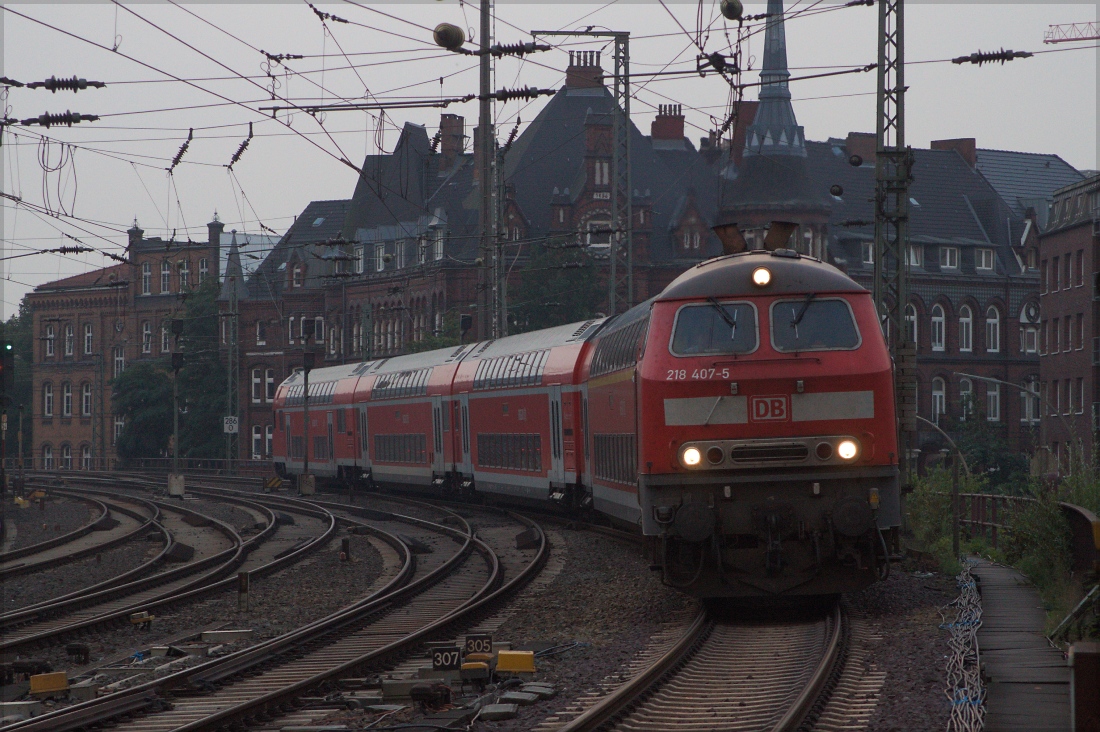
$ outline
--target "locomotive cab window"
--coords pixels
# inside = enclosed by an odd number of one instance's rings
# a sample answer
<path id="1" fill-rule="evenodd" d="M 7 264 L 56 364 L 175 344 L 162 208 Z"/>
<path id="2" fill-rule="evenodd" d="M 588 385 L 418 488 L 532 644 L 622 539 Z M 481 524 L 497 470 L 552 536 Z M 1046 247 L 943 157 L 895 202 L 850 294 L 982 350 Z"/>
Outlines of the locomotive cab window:
<path id="1" fill-rule="evenodd" d="M 720 303 L 713 299 L 705 303 L 685 305 L 677 313 L 670 349 L 674 355 L 687 356 L 706 354 L 748 354 L 756 350 L 758 345 L 757 313 L 754 305 L 746 302 L 730 302 Z"/>
<path id="2" fill-rule="evenodd" d="M 774 302 L 771 307 L 771 337 L 773 348 L 779 352 L 790 352 L 832 350 L 853 350 L 860 347 L 861 337 L 850 306 L 846 300 L 838 298 L 818 298 L 813 293 L 796 300 L 783 300 Z"/>

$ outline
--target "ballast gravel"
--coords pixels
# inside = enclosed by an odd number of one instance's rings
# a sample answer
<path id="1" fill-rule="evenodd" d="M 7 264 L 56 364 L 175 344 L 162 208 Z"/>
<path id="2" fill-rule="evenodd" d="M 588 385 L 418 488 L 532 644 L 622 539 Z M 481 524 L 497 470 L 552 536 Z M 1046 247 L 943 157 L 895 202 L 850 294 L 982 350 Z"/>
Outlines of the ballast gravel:
<path id="1" fill-rule="evenodd" d="M 118 547 L 101 552 L 98 556 L 91 556 L 31 574 L 12 577 L 3 583 L 3 611 L 8 612 L 70 593 L 107 580 L 131 570 L 150 560 L 165 548 L 162 542 L 148 542 L 137 539 Z M 150 572 L 159 571 L 154 567 Z"/>
<path id="2" fill-rule="evenodd" d="M 3 501 L 3 520 L 13 523 L 16 534 L 8 549 L 17 549 L 37 544 L 70 533 L 91 521 L 93 509 L 88 503 L 67 497 L 52 496 L 46 498 L 41 510 L 38 501 L 33 501 L 29 508 L 19 508 L 9 501 Z"/>

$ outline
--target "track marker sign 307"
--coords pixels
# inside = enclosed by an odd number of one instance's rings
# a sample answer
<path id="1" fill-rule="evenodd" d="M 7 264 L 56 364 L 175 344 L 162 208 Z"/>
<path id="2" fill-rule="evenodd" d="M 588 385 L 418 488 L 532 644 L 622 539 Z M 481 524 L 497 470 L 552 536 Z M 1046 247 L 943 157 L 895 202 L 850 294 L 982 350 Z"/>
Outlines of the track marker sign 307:
<path id="1" fill-rule="evenodd" d="M 461 668 L 462 651 L 457 647 L 445 648 L 435 649 L 432 654 L 432 666 L 433 670 L 456 670 Z"/>

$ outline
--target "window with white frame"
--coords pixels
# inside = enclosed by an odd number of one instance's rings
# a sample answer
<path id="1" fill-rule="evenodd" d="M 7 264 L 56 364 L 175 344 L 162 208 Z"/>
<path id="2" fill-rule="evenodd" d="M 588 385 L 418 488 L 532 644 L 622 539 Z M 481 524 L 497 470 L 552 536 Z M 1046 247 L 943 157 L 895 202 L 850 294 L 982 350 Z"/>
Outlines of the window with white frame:
<path id="1" fill-rule="evenodd" d="M 958 268 L 958 247 L 939 246 L 939 263 L 942 268 Z"/>
<path id="2" fill-rule="evenodd" d="M 142 280 L 141 291 L 143 295 L 147 295 L 151 294 L 151 288 L 152 268 L 150 262 L 144 262 L 142 265 Z"/>
<path id="3" fill-rule="evenodd" d="M 438 228 L 432 232 L 433 240 L 433 258 L 437 261 L 443 259 L 444 251 L 444 232 L 442 228 Z"/>
<path id="4" fill-rule="evenodd" d="M 84 383 L 82 386 L 81 401 L 81 416 L 86 417 L 90 417 L 92 413 L 92 387 L 90 383 Z"/>
<path id="5" fill-rule="evenodd" d="M 923 255 L 924 251 L 922 245 L 910 244 L 907 248 L 908 263 L 910 266 L 923 267 Z"/>
<path id="6" fill-rule="evenodd" d="M 54 395 L 52 383 L 45 383 L 43 386 L 43 417 L 52 417 L 54 409 Z"/>
<path id="7" fill-rule="evenodd" d="M 993 422 L 1000 421 L 1000 385 L 996 384 L 987 384 L 986 393 L 986 419 Z"/>
<path id="8" fill-rule="evenodd" d="M 1072 317 L 1067 315 L 1064 319 L 1064 331 L 1063 347 L 1066 352 L 1072 350 L 1073 344 Z"/>
<path id="9" fill-rule="evenodd" d="M 252 460 L 260 460 L 262 456 L 263 444 L 263 437 L 262 428 L 259 424 L 252 427 Z"/>
<path id="10" fill-rule="evenodd" d="M 274 425 L 267 425 L 265 428 L 265 444 L 264 457 L 270 457 L 273 455 L 273 443 Z"/>
<path id="11" fill-rule="evenodd" d="M 995 307 L 991 306 L 987 309 L 986 316 L 986 327 L 985 331 L 986 348 L 987 352 L 995 353 L 1000 351 L 1000 315 L 999 310 Z"/>
<path id="12" fill-rule="evenodd" d="M 63 347 L 65 356 L 74 356 L 75 342 L 74 328 L 72 324 L 66 324 L 64 332 L 64 340 Z"/>
<path id="13" fill-rule="evenodd" d="M 395 241 L 395 268 L 400 269 L 404 268 L 406 265 L 406 253 L 408 246 L 408 240 L 403 239 Z"/>
<path id="14" fill-rule="evenodd" d="M 1031 424 L 1039 422 L 1040 418 L 1040 387 L 1036 377 L 1031 377 L 1024 383 L 1020 393 L 1021 399 L 1021 422 Z"/>
<path id="15" fill-rule="evenodd" d="M 152 324 L 146 321 L 142 323 L 142 353 L 152 353 Z"/>
<path id="16" fill-rule="evenodd" d="M 91 470 L 92 464 L 92 459 L 91 448 L 88 444 L 81 447 L 81 468 L 84 470 Z"/>
<path id="17" fill-rule="evenodd" d="M 604 186 L 609 184 L 609 179 L 610 163 L 607 161 L 595 161 L 594 166 L 594 183 L 598 186 Z"/>
<path id="18" fill-rule="evenodd" d="M 324 319 L 321 315 L 314 318 L 315 325 L 314 330 L 314 336 L 317 342 L 324 342 L 325 338 Z"/>
<path id="19" fill-rule="evenodd" d="M 979 248 L 975 250 L 975 265 L 976 269 L 989 271 L 994 269 L 994 250 L 987 248 Z"/>
<path id="20" fill-rule="evenodd" d="M 265 372 L 265 387 L 266 401 L 270 402 L 274 400 L 276 391 L 275 376 L 275 372 L 273 368 L 268 368 Z"/>
<path id="21" fill-rule="evenodd" d="M 861 242 L 861 259 L 863 264 L 873 265 L 874 261 L 874 242 Z"/>
<path id="22" fill-rule="evenodd" d="M 161 263 L 160 289 L 160 293 L 163 294 L 171 292 L 171 264 L 166 260 Z"/>
<path id="23" fill-rule="evenodd" d="M 1076 315 L 1077 330 L 1077 343 L 1076 350 L 1083 350 L 1085 339 L 1084 317 L 1082 313 Z"/>
<path id="24" fill-rule="evenodd" d="M 295 263 L 292 268 L 292 277 L 291 282 L 292 288 L 302 288 L 304 281 L 304 273 L 303 266 L 299 263 Z"/>
<path id="25" fill-rule="evenodd" d="M 61 461 L 60 468 L 66 470 L 72 470 L 72 454 L 71 447 L 68 443 L 61 446 Z"/>
<path id="26" fill-rule="evenodd" d="M 43 469 L 50 470 L 54 468 L 53 460 L 53 451 L 51 445 L 48 444 L 43 446 Z"/>
<path id="27" fill-rule="evenodd" d="M 266 322 L 262 320 L 257 320 L 255 326 L 255 339 L 258 346 L 266 345 Z"/>
<path id="28" fill-rule="evenodd" d="M 1067 415 L 1072 414 L 1074 406 L 1074 397 L 1073 380 L 1068 378 L 1063 381 L 1063 387 L 1065 391 L 1065 398 L 1063 401 L 1063 413 Z"/>
<path id="29" fill-rule="evenodd" d="M 973 385 L 971 380 L 967 378 L 961 378 L 959 385 L 960 417 L 965 422 L 973 413 L 974 404 L 973 403 Z"/>
<path id="30" fill-rule="evenodd" d="M 117 444 L 125 428 L 125 417 L 117 416 L 114 418 L 112 444 Z"/>
<path id="31" fill-rule="evenodd" d="M 1064 258 L 1065 274 L 1065 289 L 1070 289 L 1073 285 L 1073 267 L 1072 265 L 1073 259 L 1071 254 L 1067 253 Z"/>
<path id="32" fill-rule="evenodd" d="M 84 329 L 84 354 L 89 355 L 93 354 L 94 340 L 93 333 L 94 335 L 93 326 L 90 324 L 85 324 Z"/>
<path id="33" fill-rule="evenodd" d="M 939 425 L 940 418 L 945 414 L 945 399 L 946 393 L 944 380 L 939 377 L 932 378 L 932 421 Z"/>
<path id="34" fill-rule="evenodd" d="M 262 400 L 263 390 L 262 369 L 258 368 L 253 368 L 252 373 L 251 402 L 258 403 Z"/>
<path id="35" fill-rule="evenodd" d="M 190 287 L 190 264 L 189 260 L 181 260 L 179 263 L 179 271 L 180 287 L 181 291 Z"/>
<path id="36" fill-rule="evenodd" d="M 905 313 L 906 336 L 909 341 L 915 345 L 918 341 L 917 311 L 914 304 L 911 303 L 907 305 Z"/>
<path id="37" fill-rule="evenodd" d="M 123 346 L 115 346 L 113 350 L 113 374 L 115 378 L 121 375 L 125 369 L 125 358 Z"/>
<path id="38" fill-rule="evenodd" d="M 72 386 L 70 382 L 67 381 L 62 383 L 62 417 L 72 417 L 73 397 Z"/>
<path id="39" fill-rule="evenodd" d="M 933 351 L 945 351 L 945 340 L 944 336 L 945 326 L 945 315 L 942 306 L 937 304 L 932 307 L 930 336 L 931 338 L 931 347 Z"/>
<path id="40" fill-rule="evenodd" d="M 199 258 L 199 283 L 202 284 L 206 280 L 209 275 L 209 263 L 207 258 Z"/>
<path id="41" fill-rule="evenodd" d="M 365 270 L 365 265 L 364 261 L 365 251 L 365 247 L 358 247 L 354 249 L 354 254 L 355 260 L 353 266 L 353 270 L 355 274 L 362 274 Z"/>
<path id="42" fill-rule="evenodd" d="M 1077 388 L 1077 395 L 1078 399 L 1077 404 L 1076 414 L 1083 414 L 1083 407 L 1086 400 L 1084 380 L 1083 377 L 1078 377 L 1076 382 Z"/>
<path id="43" fill-rule="evenodd" d="M 160 330 L 160 350 L 162 354 L 170 352 L 170 336 L 169 338 L 170 331 L 167 324 L 162 324 Z"/>
<path id="44" fill-rule="evenodd" d="M 46 331 L 45 340 L 45 351 L 47 357 L 53 357 L 55 354 L 55 330 L 53 325 L 47 325 L 45 331 Z"/>
<path id="45" fill-rule="evenodd" d="M 375 271 L 380 272 L 385 270 L 385 244 L 375 244 L 374 251 Z"/>
<path id="46" fill-rule="evenodd" d="M 965 305 L 959 309 L 959 348 L 960 352 L 968 352 L 972 351 L 973 319 L 971 308 Z"/>

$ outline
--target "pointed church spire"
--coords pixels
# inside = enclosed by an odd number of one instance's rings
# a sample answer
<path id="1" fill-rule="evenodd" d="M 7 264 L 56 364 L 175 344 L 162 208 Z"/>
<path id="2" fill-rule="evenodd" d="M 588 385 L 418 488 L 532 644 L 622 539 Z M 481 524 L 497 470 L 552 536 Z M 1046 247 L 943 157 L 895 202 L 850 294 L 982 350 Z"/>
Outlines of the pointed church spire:
<path id="1" fill-rule="evenodd" d="M 219 300 L 229 301 L 235 289 L 238 301 L 248 299 L 248 294 L 236 236 L 236 230 L 231 230 L 232 237 L 226 265 L 225 276 L 219 296 Z"/>
<path id="2" fill-rule="evenodd" d="M 745 155 L 796 155 L 802 157 L 806 155 L 803 130 L 798 124 L 793 108 L 788 83 L 790 75 L 787 65 L 787 58 L 784 19 L 784 9 L 782 0 L 769 0 L 768 5 L 761 79 L 760 102 L 755 119 L 746 136 Z M 758 142 L 765 140 L 772 142 L 786 140 L 785 144 L 772 144 L 765 147 Z"/>

